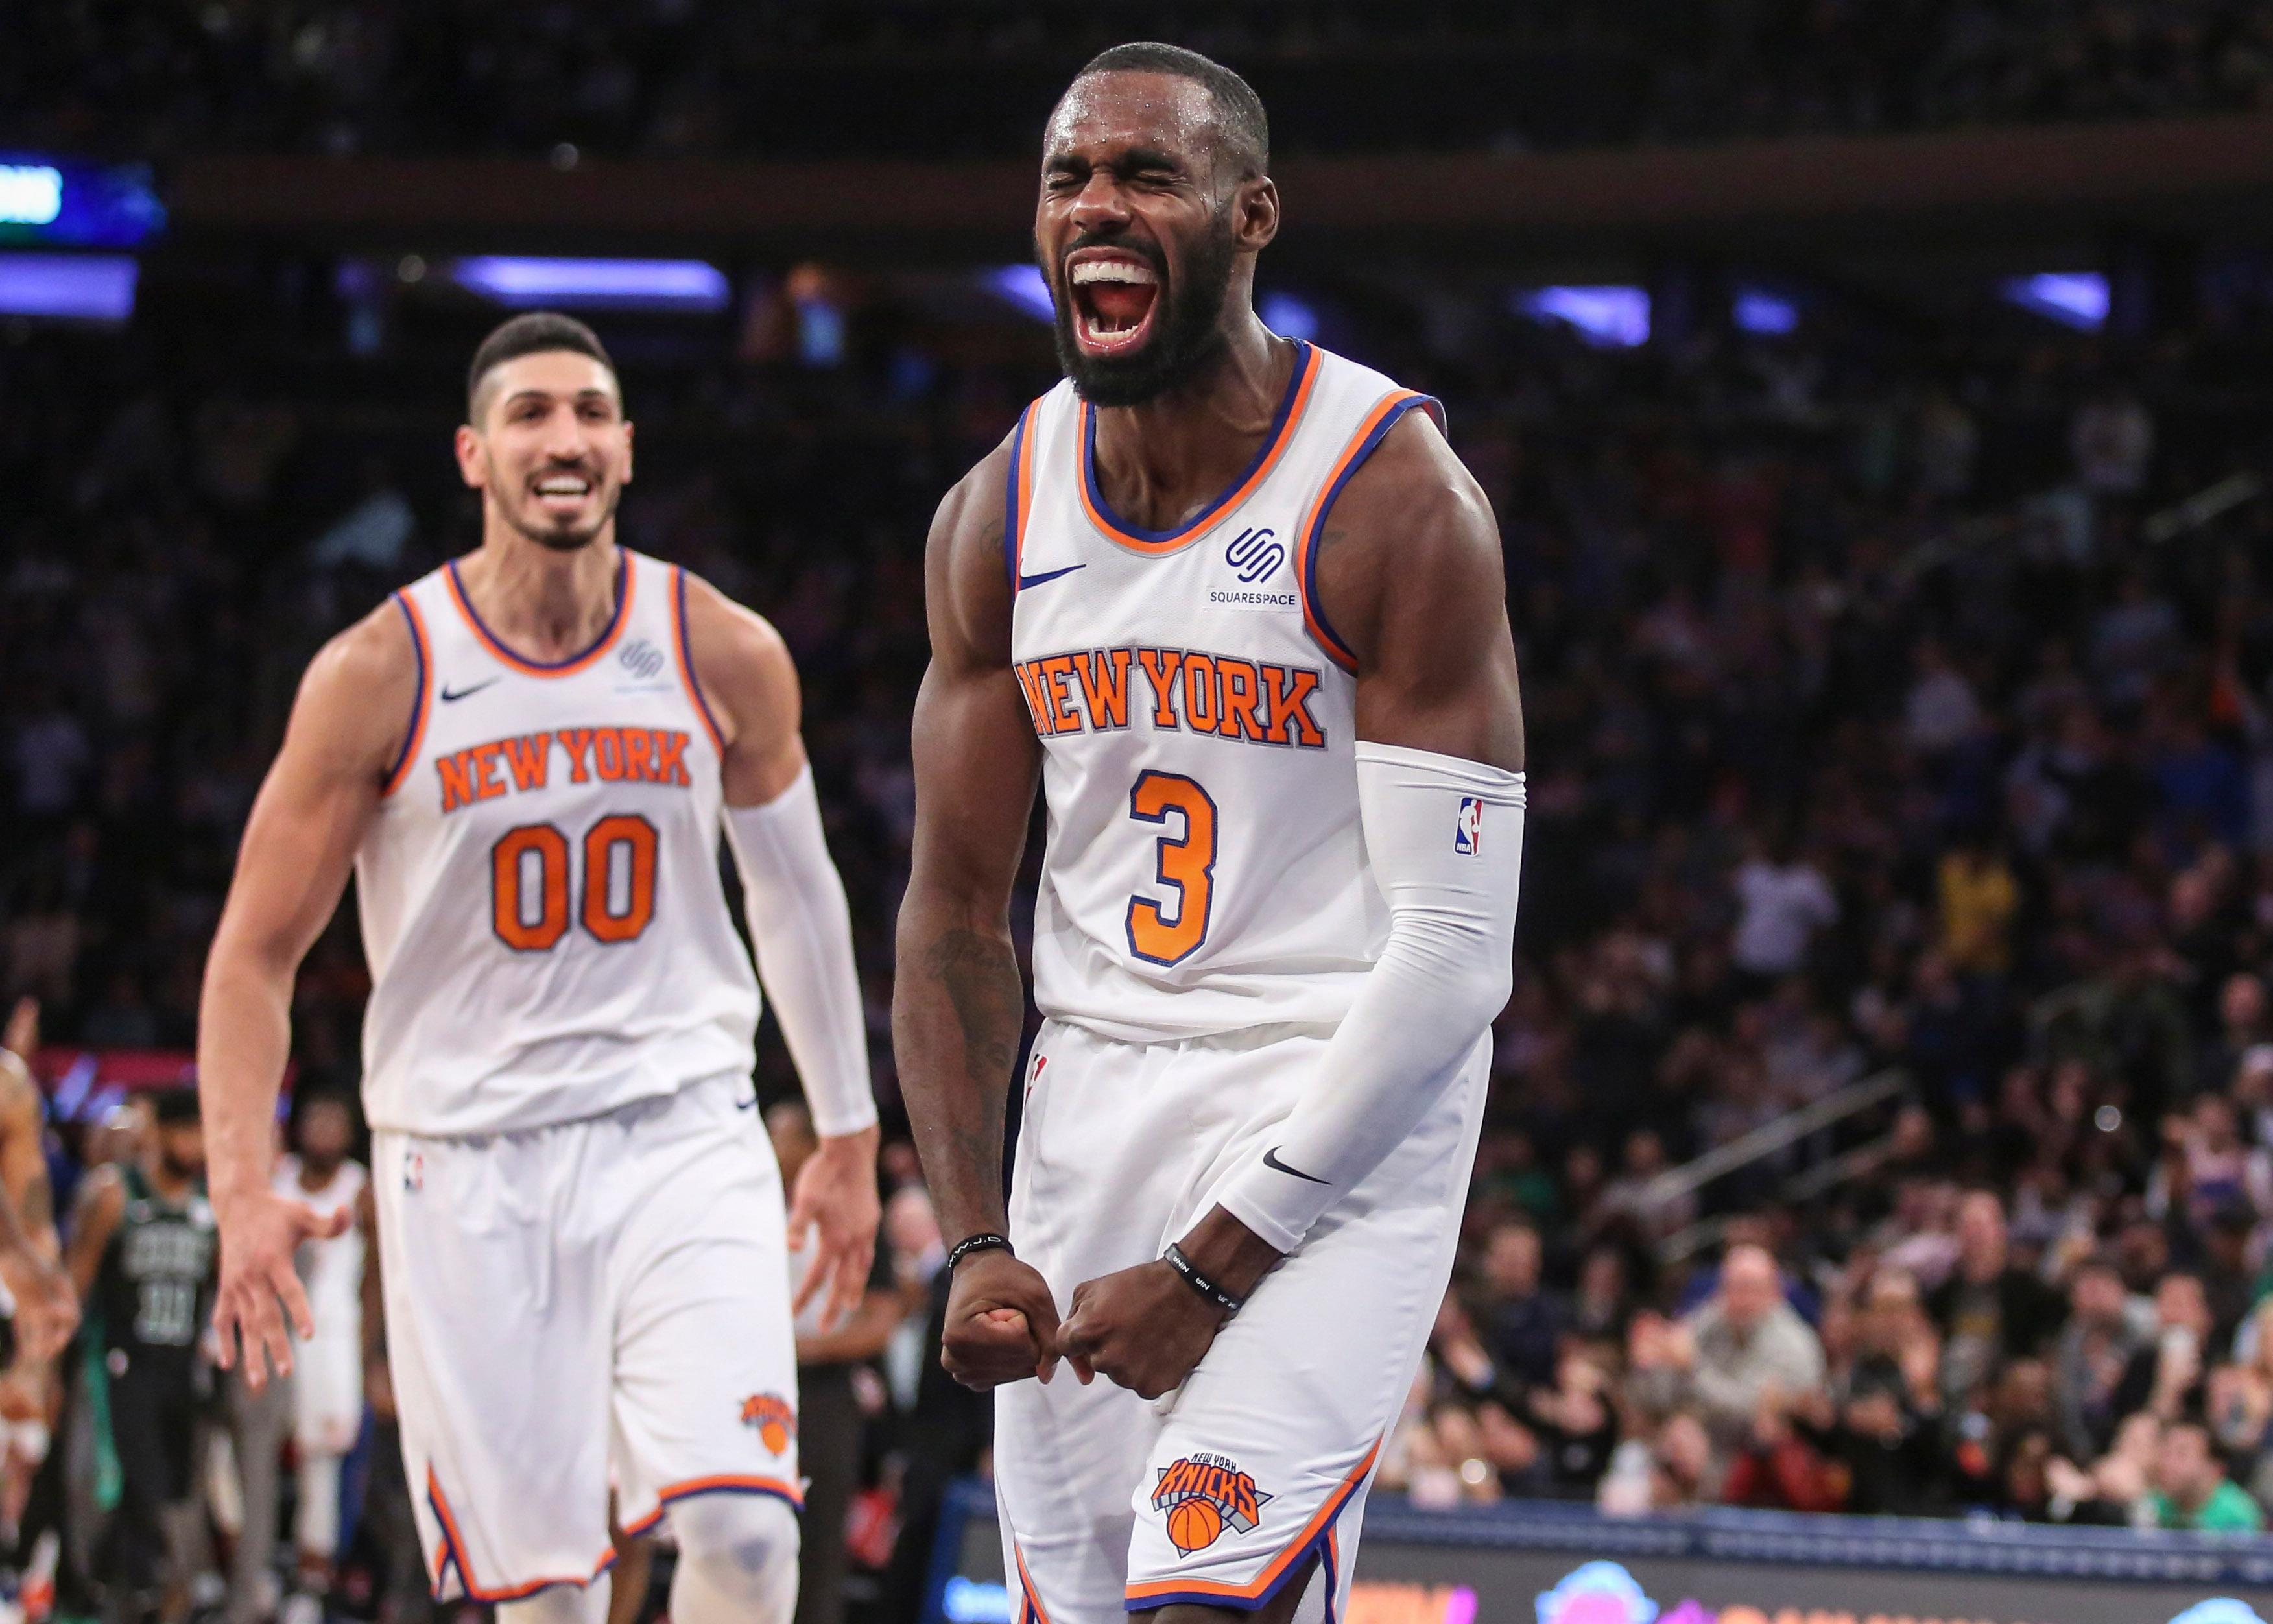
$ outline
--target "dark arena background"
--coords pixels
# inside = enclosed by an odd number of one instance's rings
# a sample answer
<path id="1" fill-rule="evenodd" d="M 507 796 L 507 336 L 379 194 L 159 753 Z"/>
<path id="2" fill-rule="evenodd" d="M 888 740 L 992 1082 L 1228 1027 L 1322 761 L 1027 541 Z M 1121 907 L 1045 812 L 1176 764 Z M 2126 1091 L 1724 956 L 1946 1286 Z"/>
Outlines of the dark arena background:
<path id="1" fill-rule="evenodd" d="M 472 346 L 514 309 L 570 310 L 605 337 L 639 431 L 625 541 L 699 572 L 777 625 L 804 674 L 806 732 L 860 949 L 885 1136 L 886 1221 L 866 1344 L 807 1370 L 806 1470 L 834 1485 L 807 1518 L 807 1624 L 1009 1624 L 987 1475 L 990 1410 L 937 1368 L 941 1254 L 890 1063 L 891 935 L 914 821 L 908 718 L 926 656 L 921 552 L 939 497 L 1058 376 L 1030 232 L 1041 122 L 1073 71 L 1122 36 L 1175 41 L 1239 69 L 1267 103 L 1286 225 L 1259 272 L 1263 318 L 1435 394 L 1498 517 L 1526 699 L 1531 799 L 1518 960 L 1456 1277 L 1372 1498 L 1351 1624 L 2247 1624 L 2273 1615 L 2273 8 L 2229 0 L 1594 0 L 1238 3 L 1114 16 L 1055 0 L 624 0 L 468 8 L 426 0 L 35 0 L 0 20 L 0 982 L 39 1086 L 58 1214 L 91 1167 L 138 1154 L 137 1094 L 191 1075 L 199 981 L 243 823 L 306 660 L 326 638 L 480 535 L 448 452 Z M 420 1620 L 428 1602 L 379 1356 L 326 1592 L 293 1575 L 294 1472 L 219 1373 L 194 1423 L 198 1467 L 162 1618 Z M 0 1377 L 11 1608 L 90 1619 L 104 1603 L 105 1468 L 81 1350 Z M 354 1090 L 365 975 L 349 900 L 296 983 L 293 1092 Z M 1782 1273 L 1758 1336 L 1732 1343 L 1720 1260 L 1754 1246 Z M 796 1081 L 769 1027 L 760 1088 L 787 1100 Z"/>

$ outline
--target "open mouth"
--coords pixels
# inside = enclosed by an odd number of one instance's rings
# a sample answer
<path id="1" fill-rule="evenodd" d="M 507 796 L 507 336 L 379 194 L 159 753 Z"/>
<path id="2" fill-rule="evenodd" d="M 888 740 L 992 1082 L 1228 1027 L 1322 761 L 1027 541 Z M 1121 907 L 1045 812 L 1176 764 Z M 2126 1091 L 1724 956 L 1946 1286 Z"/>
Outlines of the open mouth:
<path id="1" fill-rule="evenodd" d="M 1148 335 L 1159 300 L 1160 283 L 1157 272 L 1148 261 L 1127 252 L 1082 250 L 1069 261 L 1066 275 L 1072 304 L 1074 337 L 1084 352 L 1099 357 L 1125 351 L 1141 343 Z"/>
<path id="2" fill-rule="evenodd" d="M 580 508 L 593 493 L 596 485 L 587 474 L 572 471 L 556 471 L 544 476 L 535 482 L 533 490 L 540 506 L 549 510 L 566 512 Z"/>

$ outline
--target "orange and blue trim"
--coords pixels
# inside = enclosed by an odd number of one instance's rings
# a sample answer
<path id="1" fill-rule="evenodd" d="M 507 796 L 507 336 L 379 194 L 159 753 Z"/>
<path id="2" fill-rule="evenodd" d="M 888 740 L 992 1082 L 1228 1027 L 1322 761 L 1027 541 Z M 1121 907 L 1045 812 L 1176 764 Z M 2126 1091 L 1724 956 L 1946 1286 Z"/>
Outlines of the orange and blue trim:
<path id="1" fill-rule="evenodd" d="M 1324 1554 L 1328 1575 L 1328 1618 L 1331 1624 L 1339 1560 L 1335 1526 L 1340 1515 L 1369 1478 L 1380 1454 L 1378 1439 L 1295 1536 L 1252 1580 L 1242 1584 L 1194 1578 L 1175 1578 L 1129 1584 L 1125 1591 L 1125 1610 L 1136 1613 L 1180 1603 L 1254 1612 L 1267 1605 L 1314 1553 Z"/>
<path id="2" fill-rule="evenodd" d="M 411 643 L 416 667 L 416 693 L 409 723 L 401 751 L 389 770 L 381 790 L 381 799 L 390 797 L 401 787 L 417 756 L 431 708 L 431 664 L 428 640 L 421 614 L 408 592 L 397 590 L 392 597 L 403 615 Z"/>
<path id="3" fill-rule="evenodd" d="M 542 1577 L 518 1585 L 494 1589 L 483 1587 L 476 1578 L 465 1553 L 466 1545 L 455 1517 L 430 1465 L 427 1488 L 428 1502 L 442 1530 L 442 1545 L 437 1555 L 431 1589 L 436 1599 L 445 1599 L 445 1579 L 454 1568 L 466 1598 L 480 1604 L 491 1605 L 524 1599 L 544 1590 L 561 1585 L 589 1586 L 615 1563 L 617 1553 L 611 1545 L 586 1574 Z"/>
<path id="4" fill-rule="evenodd" d="M 481 644 L 501 663 L 520 673 L 544 678 L 556 678 L 574 674 L 588 668 L 609 650 L 628 620 L 636 579 L 629 551 L 619 551 L 614 612 L 596 642 L 582 652 L 559 662 L 541 662 L 529 659 L 511 650 L 481 620 L 463 587 L 457 560 L 449 560 L 444 567 L 444 580 L 454 603 Z"/>
<path id="5" fill-rule="evenodd" d="M 687 575 L 683 568 L 673 566 L 672 611 L 674 650 L 682 683 L 692 701 L 714 748 L 723 759 L 727 747 L 715 715 L 697 680 L 691 650 L 686 609 Z"/>
<path id="6" fill-rule="evenodd" d="M 1080 496 L 1088 518 L 1103 535 L 1136 553 L 1157 555 L 1175 552 L 1199 537 L 1249 498 L 1268 477 L 1292 442 L 1323 369 L 1317 350 L 1298 339 L 1294 367 L 1265 438 L 1247 470 L 1201 513 L 1182 525 L 1168 530 L 1151 530 L 1125 523 L 1112 512 L 1097 481 L 1095 462 L 1096 412 L 1086 401 L 1080 405 L 1076 438 L 1081 466 Z"/>
<path id="7" fill-rule="evenodd" d="M 1041 1605 L 1024 1557 L 1023 1550 L 1013 1538 L 1012 1546 L 1020 1586 L 1020 1604 L 1016 1624 L 1050 1624 L 1049 1615 Z"/>
<path id="8" fill-rule="evenodd" d="M 1018 589 L 1022 565 L 1024 536 L 1032 508 L 1034 445 L 1043 399 L 1037 399 L 1027 407 L 1011 434 L 1009 462 L 1005 485 L 1005 507 L 1002 544 L 1009 583 L 1014 597 Z"/>
<path id="9" fill-rule="evenodd" d="M 625 1535 L 635 1537 L 654 1529 L 671 1504 L 690 1497 L 716 1493 L 761 1495 L 781 1500 L 800 1514 L 803 1509 L 802 1493 L 794 1483 L 769 1477 L 736 1474 L 722 1474 L 685 1480 L 663 1487 L 657 1493 L 657 1505 L 646 1515 L 624 1528 Z"/>
<path id="10" fill-rule="evenodd" d="M 1315 575 L 1320 541 L 1332 506 L 1345 486 L 1403 416 L 1416 407 L 1426 410 L 1442 432 L 1445 425 L 1444 410 L 1437 399 L 1409 390 L 1397 390 L 1385 396 L 1369 412 L 1322 487 L 1296 537 L 1295 575 L 1306 629 L 1329 658 L 1347 672 L 1355 673 L 1358 658 L 1327 620 L 1317 591 Z"/>

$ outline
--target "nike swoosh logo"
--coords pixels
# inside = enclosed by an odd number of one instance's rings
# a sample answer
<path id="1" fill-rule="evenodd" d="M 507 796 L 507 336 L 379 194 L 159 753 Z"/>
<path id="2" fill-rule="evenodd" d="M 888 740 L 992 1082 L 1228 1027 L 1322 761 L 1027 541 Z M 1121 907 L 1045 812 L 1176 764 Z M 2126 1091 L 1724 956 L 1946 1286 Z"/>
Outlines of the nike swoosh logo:
<path id="1" fill-rule="evenodd" d="M 1085 568 L 1085 564 L 1079 563 L 1036 575 L 1021 575 L 1017 580 L 1018 590 L 1024 590 L 1040 585 Z"/>
<path id="2" fill-rule="evenodd" d="M 736 1101 L 736 1107 L 737 1110 L 749 1110 L 754 1109 L 758 1101 L 754 1093 L 748 1100 Z"/>
<path id="3" fill-rule="evenodd" d="M 1331 1181 L 1324 1180 L 1305 1173 L 1280 1161 L 1276 1154 L 1278 1147 L 1266 1150 L 1262 1161 L 1266 1167 L 1305 1181 L 1323 1184 L 1330 1184 Z"/>
<path id="4" fill-rule="evenodd" d="M 439 696 L 443 703 L 452 703 L 479 692 L 502 680 L 500 676 L 495 676 L 486 680 L 454 691 L 446 685 L 439 690 Z"/>

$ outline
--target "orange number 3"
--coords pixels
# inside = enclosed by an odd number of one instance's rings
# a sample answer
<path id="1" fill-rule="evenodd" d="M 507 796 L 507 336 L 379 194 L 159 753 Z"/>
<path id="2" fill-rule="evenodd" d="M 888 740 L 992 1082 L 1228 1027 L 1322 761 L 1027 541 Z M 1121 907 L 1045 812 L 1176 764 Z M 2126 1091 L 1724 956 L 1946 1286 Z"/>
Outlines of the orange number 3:
<path id="1" fill-rule="evenodd" d="M 1132 896 L 1125 919 L 1130 950 L 1140 958 L 1166 966 L 1178 964 L 1198 949 L 1206 938 L 1212 898 L 1212 874 L 1217 854 L 1217 805 L 1200 785 L 1189 778 L 1148 770 L 1136 779 L 1130 795 L 1130 815 L 1135 820 L 1164 826 L 1156 842 L 1158 881 L 1174 891 L 1172 908 L 1143 895 Z M 1182 816 L 1182 832 L 1167 831 L 1171 814 Z"/>

